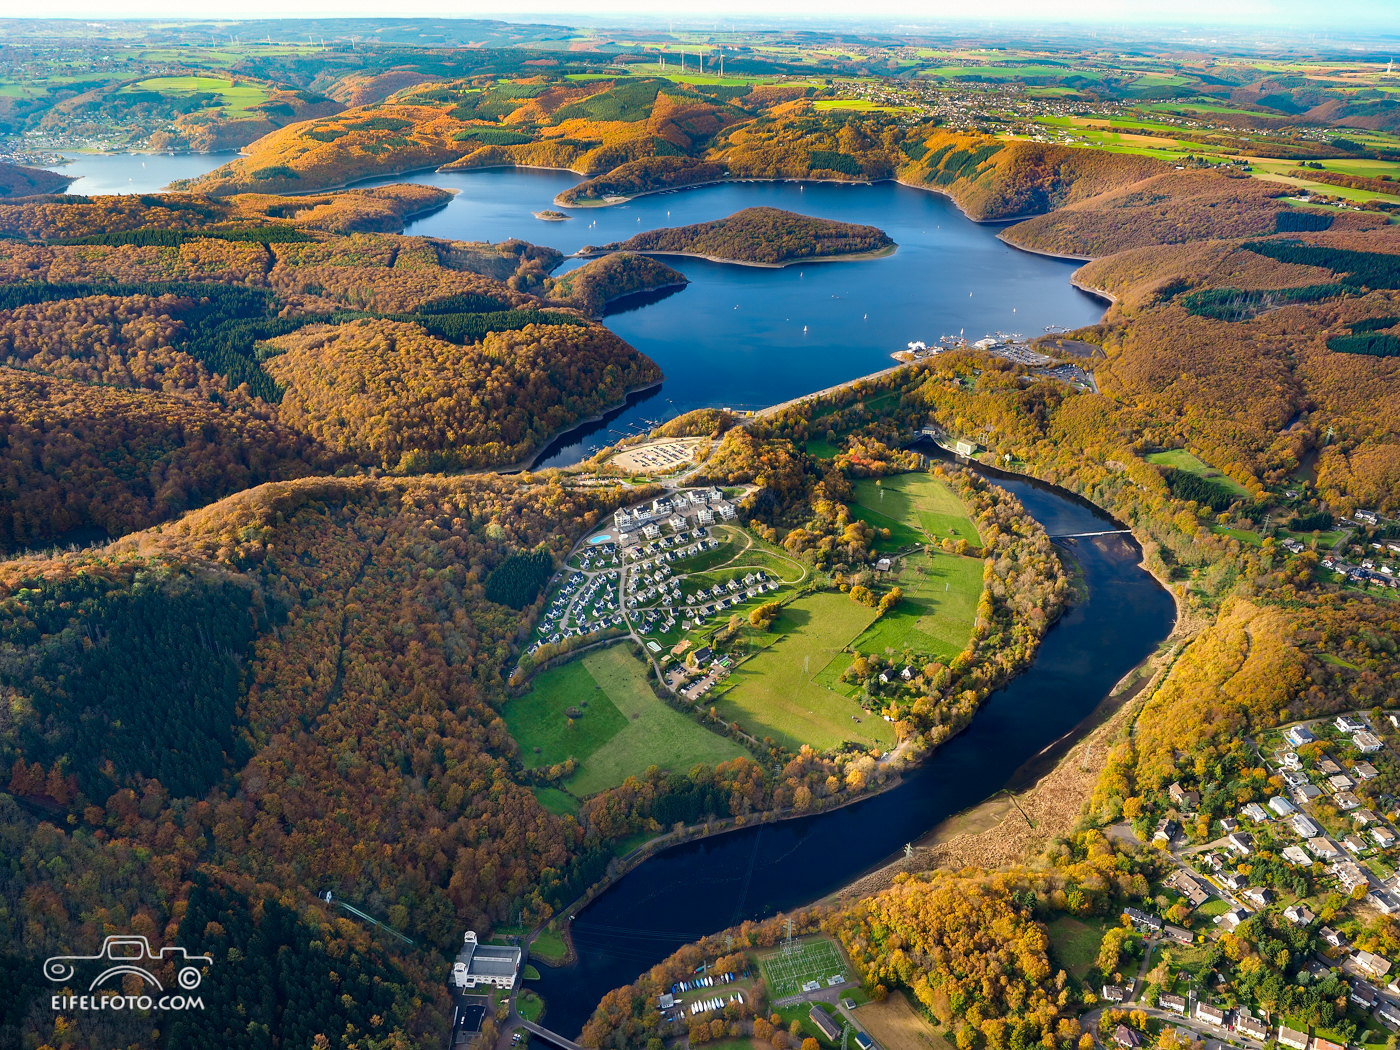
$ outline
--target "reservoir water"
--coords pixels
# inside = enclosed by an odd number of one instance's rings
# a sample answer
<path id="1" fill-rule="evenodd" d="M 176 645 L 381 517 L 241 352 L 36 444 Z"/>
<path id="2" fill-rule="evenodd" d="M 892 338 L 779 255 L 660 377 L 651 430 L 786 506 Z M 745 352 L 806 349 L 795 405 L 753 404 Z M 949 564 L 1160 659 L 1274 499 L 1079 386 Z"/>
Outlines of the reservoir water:
<path id="1" fill-rule="evenodd" d="M 583 247 L 625 240 L 643 230 L 719 219 L 746 207 L 767 206 L 880 227 L 899 244 L 898 252 L 884 259 L 856 262 L 804 263 L 776 270 L 669 257 L 663 260 L 689 277 L 690 285 L 675 293 L 615 304 L 604 323 L 662 367 L 666 382 L 603 419 L 565 435 L 539 457 L 537 465 L 563 466 L 640 429 L 698 407 L 761 408 L 892 365 L 890 354 L 914 340 L 933 341 L 942 333 L 975 339 L 1000 331 L 1034 337 L 1050 326 L 1076 327 L 1100 320 L 1104 303 L 1072 287 L 1067 280 L 1078 264 L 1020 252 L 996 239 L 997 227 L 972 223 L 945 197 L 889 182 L 870 185 L 782 182 L 737 182 L 640 197 L 624 205 L 571 210 L 568 222 L 538 221 L 532 213 L 552 207 L 553 196 L 581 180 L 570 172 L 522 169 L 450 173 L 426 172 L 376 182 L 417 182 L 455 190 L 451 203 L 408 224 L 409 234 L 490 242 L 519 238 L 572 253 Z M 86 157 L 62 170 L 83 176 L 72 192 L 119 192 L 125 181 L 140 192 L 217 167 L 227 156 L 107 155 Z M 567 259 L 561 273 L 583 262 Z"/>
<path id="2" fill-rule="evenodd" d="M 973 224 L 943 197 L 889 183 L 870 186 L 782 183 L 736 183 L 641 198 L 624 206 L 574 211 L 566 223 L 544 223 L 531 216 L 579 178 L 568 173 L 503 170 L 408 177 L 459 191 L 449 205 L 410 224 L 408 233 L 493 242 L 516 237 L 564 250 L 625 239 L 642 230 L 719 218 L 748 206 L 766 205 L 881 227 L 901 245 L 893 257 L 867 262 L 804 264 L 777 270 L 668 259 L 692 281 L 688 288 L 647 303 L 620 303 L 604 323 L 663 367 L 664 386 L 556 443 L 540 460 L 557 465 L 684 410 L 703 406 L 761 407 L 881 369 L 906 342 L 962 332 L 974 339 L 999 330 L 1033 336 L 1050 326 L 1074 327 L 1099 320 L 1103 305 L 1067 284 L 1075 264 L 1013 251 L 995 238 L 996 228 Z M 834 812 L 737 831 L 664 851 L 630 872 L 575 916 L 572 928 L 578 963 L 543 972 L 536 986 L 549 1004 L 545 1024 L 564 1035 L 576 1036 L 605 991 L 626 983 L 688 941 L 731 925 L 810 903 L 898 853 L 947 817 L 994 794 L 1029 760 L 1043 754 L 1091 714 L 1116 682 L 1169 635 L 1175 614 L 1170 597 L 1141 567 L 1141 551 L 1128 536 L 1066 541 L 1082 572 L 1088 595 L 1049 631 L 1031 669 L 989 699 L 970 726 L 889 792 Z M 77 193 L 143 192 L 217 166 L 224 157 L 85 157 Z M 1054 536 L 1116 527 L 1106 515 L 1063 490 L 990 471 Z"/>
<path id="3" fill-rule="evenodd" d="M 738 182 L 640 197 L 626 204 L 570 211 L 567 222 L 543 222 L 532 216 L 579 179 L 567 172 L 497 170 L 467 173 L 427 173 L 410 179 L 458 191 L 451 204 L 410 224 L 409 233 L 468 240 L 521 238 L 572 253 L 582 247 L 622 241 L 644 230 L 720 219 L 746 207 L 765 206 L 880 227 L 900 245 L 894 256 L 859 262 L 803 263 L 776 270 L 670 257 L 661 260 L 685 274 L 691 285 L 673 294 L 615 304 L 603 323 L 662 366 L 664 386 L 602 422 L 573 432 L 544 453 L 537 465 L 565 465 L 657 421 L 700 407 L 761 408 L 892 365 L 890 354 L 913 340 L 934 341 L 939 335 L 964 333 L 973 340 L 998 331 L 1041 335 L 1047 326 L 1077 327 L 1099 321 L 1104 305 L 1067 282 L 1077 264 L 1019 252 L 996 239 L 997 228 L 971 222 L 945 197 L 889 182 L 866 186 L 825 183 Z M 561 273 L 582 262 L 569 259 Z"/>

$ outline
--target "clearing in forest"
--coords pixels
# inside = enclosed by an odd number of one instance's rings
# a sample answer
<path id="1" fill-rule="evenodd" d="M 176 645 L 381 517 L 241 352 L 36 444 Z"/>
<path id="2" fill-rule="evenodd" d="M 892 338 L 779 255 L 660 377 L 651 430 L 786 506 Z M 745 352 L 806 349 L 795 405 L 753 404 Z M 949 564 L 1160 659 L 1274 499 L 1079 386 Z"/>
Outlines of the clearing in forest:
<path id="1" fill-rule="evenodd" d="M 1104 933 L 1102 924 L 1090 924 L 1068 916 L 1063 916 L 1046 926 L 1055 960 L 1075 977 L 1082 978 L 1095 963 Z"/>
<path id="2" fill-rule="evenodd" d="M 1150 453 L 1145 458 L 1150 463 L 1173 468 L 1199 477 L 1227 490 L 1233 495 L 1248 496 L 1248 490 L 1222 472 L 1210 466 L 1188 451 L 1181 449 Z"/>

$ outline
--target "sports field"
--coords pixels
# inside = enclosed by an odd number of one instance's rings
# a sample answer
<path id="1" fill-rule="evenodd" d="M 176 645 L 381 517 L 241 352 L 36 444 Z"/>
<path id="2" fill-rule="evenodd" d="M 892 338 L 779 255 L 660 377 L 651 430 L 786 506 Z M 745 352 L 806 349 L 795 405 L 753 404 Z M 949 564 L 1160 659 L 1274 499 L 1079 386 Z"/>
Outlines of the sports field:
<path id="1" fill-rule="evenodd" d="M 661 702 L 647 685 L 645 665 L 630 653 L 626 645 L 614 645 L 540 674 L 528 694 L 507 704 L 504 714 L 508 728 L 521 745 L 526 767 L 558 763 L 571 756 L 581 763 L 577 772 L 565 785 L 570 793 L 580 798 L 620 784 L 630 775 L 643 773 L 650 764 L 684 772 L 700 762 L 711 766 L 746 753 L 736 744 L 709 731 Z M 569 729 L 567 710 L 571 705 L 583 712 Z"/>
<path id="2" fill-rule="evenodd" d="M 826 591 L 799 598 L 785 606 L 773 629 L 781 636 L 755 657 L 739 665 L 729 680 L 734 685 L 712 702 L 724 719 L 738 722 L 744 730 L 760 738 L 767 736 L 794 750 L 805 742 L 822 750 L 852 740 L 869 746 L 894 744 L 893 726 L 861 709 L 853 700 L 814 681 L 829 664 L 837 663 L 837 674 L 847 666 L 850 658 L 842 651 L 874 620 L 875 611 L 838 592 Z"/>
<path id="3" fill-rule="evenodd" d="M 891 538 L 878 544 L 876 549 L 893 550 L 946 538 L 963 539 L 973 545 L 980 545 L 980 537 L 963 504 L 948 486 L 926 473 L 915 472 L 874 479 L 862 479 L 854 483 L 857 503 L 851 511 L 868 524 L 891 529 Z"/>
<path id="4" fill-rule="evenodd" d="M 804 984 L 810 981 L 819 981 L 822 987 L 827 987 L 830 978 L 838 976 L 844 978 L 848 976 L 845 962 L 834 943 L 824 938 L 798 942 L 791 954 L 780 950 L 761 957 L 759 963 L 773 999 L 779 999 L 802 992 Z"/>
<path id="5" fill-rule="evenodd" d="M 901 653 L 907 651 L 931 655 L 946 663 L 965 649 L 970 638 L 983 586 L 983 563 L 981 559 L 939 553 L 930 557 L 921 553 L 905 558 L 906 568 L 897 579 L 906 596 L 896 607 L 869 627 L 854 643 L 855 650 L 867 654 Z"/>

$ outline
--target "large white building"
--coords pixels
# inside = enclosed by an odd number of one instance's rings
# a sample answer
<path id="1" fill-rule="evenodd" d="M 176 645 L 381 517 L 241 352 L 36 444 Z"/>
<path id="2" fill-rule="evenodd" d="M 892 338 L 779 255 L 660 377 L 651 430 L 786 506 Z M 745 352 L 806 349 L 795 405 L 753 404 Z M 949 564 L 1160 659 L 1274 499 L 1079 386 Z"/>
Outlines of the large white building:
<path id="1" fill-rule="evenodd" d="M 464 936 L 464 944 L 453 966 L 452 981 L 457 988 L 474 988 L 484 986 L 493 986 L 504 989 L 513 989 L 520 966 L 522 955 L 520 947 L 480 944 L 474 931 L 468 930 Z"/>

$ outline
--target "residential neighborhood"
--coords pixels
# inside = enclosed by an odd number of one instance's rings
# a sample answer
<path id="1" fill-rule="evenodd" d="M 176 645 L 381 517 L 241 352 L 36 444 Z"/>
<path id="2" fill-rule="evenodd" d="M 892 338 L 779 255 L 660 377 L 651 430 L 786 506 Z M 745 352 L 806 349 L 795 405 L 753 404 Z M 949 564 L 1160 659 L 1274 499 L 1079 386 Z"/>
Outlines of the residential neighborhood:
<path id="1" fill-rule="evenodd" d="M 1141 963 L 1134 982 L 1125 974 L 1099 988 L 1098 1042 L 1127 1048 L 1140 1045 L 1120 1030 L 1125 1011 L 1153 1031 L 1175 1026 L 1186 1043 L 1324 1050 L 1387 1044 L 1400 1030 L 1400 982 L 1393 966 L 1400 952 L 1400 889 L 1400 799 L 1400 725 L 1376 712 L 1355 712 L 1286 725 L 1241 743 L 1240 768 L 1229 795 L 1223 789 L 1219 768 L 1182 776 L 1160 789 L 1160 804 L 1132 815 L 1131 834 L 1165 852 L 1172 867 L 1149 898 L 1158 908 L 1125 907 L 1120 922 L 1141 938 Z M 1295 984 L 1249 960 L 1267 952 L 1277 972 L 1296 968 Z"/>

